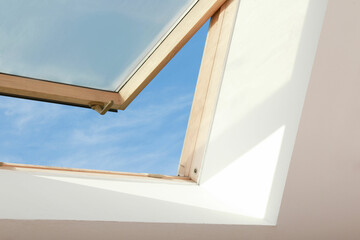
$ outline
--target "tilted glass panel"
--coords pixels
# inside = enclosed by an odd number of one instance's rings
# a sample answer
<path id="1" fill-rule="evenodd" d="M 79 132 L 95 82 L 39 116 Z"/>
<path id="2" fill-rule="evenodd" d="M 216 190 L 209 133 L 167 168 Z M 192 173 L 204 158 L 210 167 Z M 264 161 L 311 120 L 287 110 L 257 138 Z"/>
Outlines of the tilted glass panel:
<path id="1" fill-rule="evenodd" d="M 93 88 L 114 91 L 122 84 L 141 62 L 191 7 L 197 0 L 59 0 L 55 1 L 41 0 L 1 0 L 0 5 L 0 72 L 4 73 Z"/>

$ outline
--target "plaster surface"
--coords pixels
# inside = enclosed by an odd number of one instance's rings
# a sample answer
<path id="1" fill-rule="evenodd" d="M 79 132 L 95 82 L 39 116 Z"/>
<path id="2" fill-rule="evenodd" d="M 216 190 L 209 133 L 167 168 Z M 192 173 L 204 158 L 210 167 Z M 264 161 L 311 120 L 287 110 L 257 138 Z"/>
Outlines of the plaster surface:
<path id="1" fill-rule="evenodd" d="M 262 91 L 275 93 L 275 99 L 271 93 L 262 102 L 250 101 L 253 95 L 238 94 L 239 88 L 234 88 L 233 101 L 235 105 L 227 105 L 221 93 L 228 89 L 227 84 L 229 71 L 238 71 L 238 64 L 247 64 L 240 60 L 231 62 L 231 50 L 227 67 L 233 64 L 232 70 L 226 70 L 220 95 L 217 113 L 227 114 L 227 120 L 216 114 L 206 158 L 212 159 L 216 147 L 222 152 L 221 142 L 213 143 L 223 133 L 234 139 L 241 139 L 240 129 L 247 131 L 238 121 L 240 116 L 251 116 L 248 120 L 239 122 L 257 125 L 258 131 L 249 141 L 247 149 L 266 150 L 278 157 L 268 201 L 279 212 L 266 210 L 267 221 L 277 218 L 275 226 L 240 224 L 236 225 L 210 224 L 187 224 L 178 222 L 194 216 L 199 223 L 205 219 L 234 221 L 240 215 L 217 211 L 208 219 L 209 210 L 193 206 L 195 200 L 187 200 L 189 204 L 182 206 L 174 202 L 151 199 L 128 193 L 115 192 L 110 188 L 127 189 L 119 183 L 108 183 L 105 190 L 97 188 L 97 180 L 76 180 L 62 176 L 33 176 L 34 173 L 1 171 L 1 189 L 0 234 L 1 239 L 64 239 L 111 239 L 125 238 L 130 239 L 148 238 L 154 239 L 221 239 L 360 239 L 360 190 L 359 186 L 360 180 L 360 149 L 358 144 L 360 137 L 359 87 L 360 29 L 360 2 L 351 0 L 330 0 L 326 1 L 310 1 L 306 10 L 301 37 L 296 55 L 291 47 L 287 52 L 294 63 L 293 74 L 285 67 L 284 75 L 296 82 L 295 86 L 281 78 L 277 87 L 266 85 Z M 213 186 L 205 187 L 217 173 L 214 169 L 206 173 L 206 168 L 212 169 L 212 161 L 204 165 L 205 173 L 199 186 L 173 183 L 180 188 L 204 188 L 207 200 Z M 229 158 L 218 158 L 224 165 L 224 169 L 240 156 L 251 157 L 235 143 L 229 143 Z M 260 65 L 249 65 L 254 75 L 260 75 L 253 80 L 262 79 L 257 87 L 279 70 Z M 138 216 L 152 223 L 129 222 L 116 220 L 121 215 L 130 219 L 138 217 L 128 208 L 121 206 L 125 202 L 141 209 Z M 280 150 L 271 152 L 271 148 L 261 147 L 270 138 L 288 137 L 291 143 L 278 145 Z M 281 59 L 283 47 L 271 50 L 273 58 L 265 64 Z M 261 52 L 255 47 L 248 47 L 243 55 L 250 58 Z M 287 4 L 291 1 L 276 1 L 263 10 L 272 13 L 278 4 Z M 285 109 L 291 113 L 284 121 L 270 114 L 273 110 L 286 117 Z M 264 110 L 254 114 L 251 108 L 237 109 L 247 102 L 255 108 Z M 306 94 L 303 80 L 295 80 L 306 75 L 310 79 Z M 153 218 L 146 218 L 148 213 L 154 217 L 171 223 L 155 223 Z M 239 12 L 246 2 L 254 4 L 262 1 L 243 0 Z M 114 217 L 107 221 L 95 220 L 106 215 Z M 245 185 L 234 184 L 232 190 L 244 189 Z M 160 189 L 162 183 L 156 181 L 151 189 Z M 257 32 L 247 23 L 248 34 Z M 169 215 L 176 207 L 179 218 Z M 64 213 L 52 212 L 53 207 L 64 210 Z M 69 205 L 77 206 L 70 211 L 63 207 Z M 48 221 L 53 214 L 62 215 L 63 221 L 57 216 Z M 315 19 L 320 21 L 326 10 L 323 26 Z M 291 162 L 281 161 L 290 154 Z M 246 73 L 240 71 L 241 75 L 251 77 L 250 71 Z M 320 33 L 319 27 L 321 32 L 318 44 L 314 36 Z M 287 108 L 287 104 L 296 107 L 297 111 Z M 247 17 L 248 21 L 256 17 L 256 13 Z M 241 87 L 250 87 L 240 80 Z M 316 53 L 315 60 L 308 57 Z M 256 167 L 261 170 L 261 164 L 257 162 Z M 298 94 L 293 90 L 300 86 Z M 44 220 L 35 220 L 41 215 Z M 78 220 L 69 220 L 69 215 Z M 268 72 L 262 76 L 260 70 Z M 214 197 L 213 201 L 224 201 Z M 229 131 L 219 131 L 231 127 Z M 275 107 L 276 102 L 283 105 Z M 278 197 L 282 196 L 281 205 Z M 262 41 L 269 39 L 263 36 Z M 295 127 L 297 120 L 300 126 Z M 290 100 L 283 98 L 288 95 Z M 270 113 L 265 114 L 268 108 Z"/>

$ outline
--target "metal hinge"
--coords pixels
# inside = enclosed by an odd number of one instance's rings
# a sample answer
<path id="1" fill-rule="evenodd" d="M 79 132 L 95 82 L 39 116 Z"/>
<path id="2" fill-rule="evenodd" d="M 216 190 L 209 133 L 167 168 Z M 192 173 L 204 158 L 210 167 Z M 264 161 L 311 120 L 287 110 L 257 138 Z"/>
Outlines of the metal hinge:
<path id="1" fill-rule="evenodd" d="M 98 112 L 98 113 L 102 115 L 106 114 L 106 112 L 110 110 L 114 103 L 114 101 L 112 100 L 110 101 L 105 105 L 104 103 L 96 102 L 90 103 L 89 106 L 94 110 Z"/>

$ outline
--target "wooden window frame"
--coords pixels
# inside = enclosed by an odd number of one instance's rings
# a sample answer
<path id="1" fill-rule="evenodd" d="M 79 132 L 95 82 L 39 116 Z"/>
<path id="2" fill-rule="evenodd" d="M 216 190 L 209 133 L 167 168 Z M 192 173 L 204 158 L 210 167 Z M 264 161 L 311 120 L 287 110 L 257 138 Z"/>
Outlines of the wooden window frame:
<path id="1" fill-rule="evenodd" d="M 221 6 L 227 0 L 198 0 L 195 4 L 149 56 L 137 69 L 122 87 L 116 92 L 58 83 L 31 78 L 0 73 L 0 94 L 3 95 L 29 99 L 44 101 L 91 108 L 94 106 L 100 107 L 100 111 L 107 105 L 109 106 L 107 110 L 113 111 L 120 110 L 124 110 L 133 100 L 187 42 L 200 28 Z"/>
<path id="2" fill-rule="evenodd" d="M 112 109 L 125 109 L 131 102 L 146 86 L 208 19 L 212 16 L 209 28 L 200 69 L 188 125 L 178 170 L 178 176 L 169 176 L 157 174 L 137 173 L 129 173 L 108 171 L 40 166 L 36 165 L 4 163 L 0 161 L 0 168 L 11 169 L 26 169 L 49 170 L 130 176 L 135 177 L 141 177 L 160 178 L 170 180 L 181 180 L 198 182 L 213 119 L 229 48 L 236 17 L 238 7 L 240 0 L 200 0 L 176 27 L 173 31 L 143 64 L 118 93 L 37 80 L 4 74 L 0 74 L 0 92 L 6 89 L 6 95 L 22 97 L 47 101 L 87 107 L 92 102 L 105 103 L 109 101 L 113 101 Z M 36 90 L 31 89 L 36 84 Z"/>
<path id="3" fill-rule="evenodd" d="M 234 26 L 237 12 L 240 0 L 228 0 L 213 16 L 211 20 L 201 65 L 196 88 L 184 143 L 177 175 L 188 177 L 198 183 L 203 163 L 207 144 L 209 139 L 211 127 L 215 112 L 217 100 L 219 94 L 225 66 Z"/>

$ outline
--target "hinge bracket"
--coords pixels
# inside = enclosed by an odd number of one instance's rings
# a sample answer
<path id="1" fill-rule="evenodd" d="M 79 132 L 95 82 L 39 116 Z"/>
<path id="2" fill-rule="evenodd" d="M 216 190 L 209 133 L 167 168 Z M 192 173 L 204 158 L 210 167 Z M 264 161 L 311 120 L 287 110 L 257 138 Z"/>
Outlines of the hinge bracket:
<path id="1" fill-rule="evenodd" d="M 89 104 L 90 107 L 94 110 L 98 112 L 98 113 L 102 115 L 106 114 L 106 112 L 110 110 L 114 103 L 112 99 L 111 101 L 110 101 L 106 104 L 98 102 L 94 102 Z"/>

